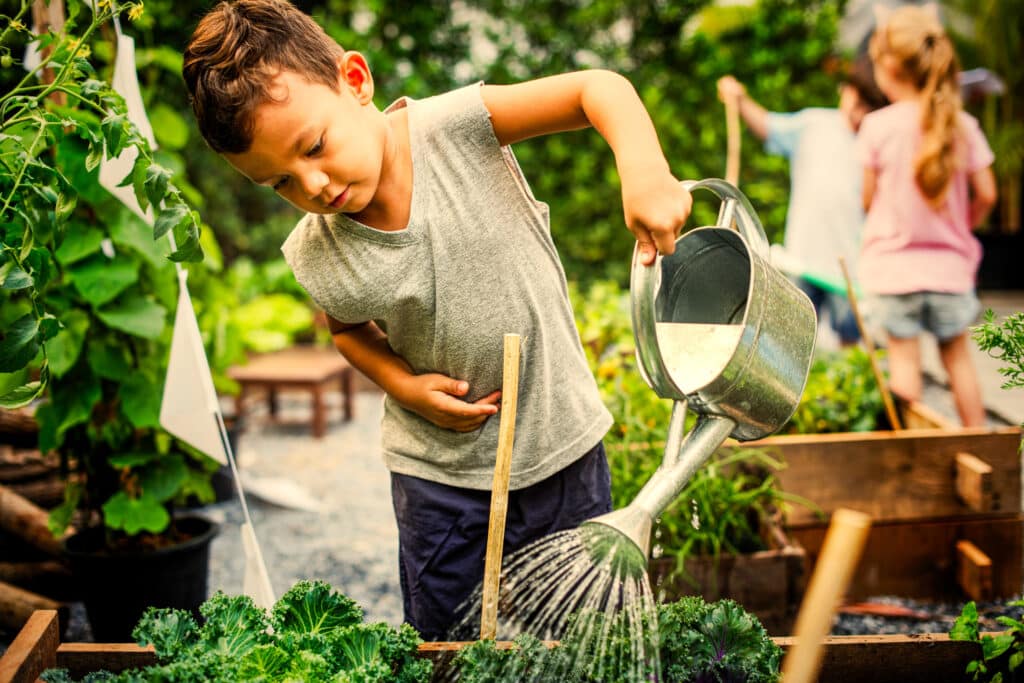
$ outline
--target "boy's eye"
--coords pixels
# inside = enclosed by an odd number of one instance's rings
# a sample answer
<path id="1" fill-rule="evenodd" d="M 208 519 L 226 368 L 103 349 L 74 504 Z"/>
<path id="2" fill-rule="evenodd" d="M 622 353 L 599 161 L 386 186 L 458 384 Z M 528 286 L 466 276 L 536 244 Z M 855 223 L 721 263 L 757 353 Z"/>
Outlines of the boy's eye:
<path id="1" fill-rule="evenodd" d="M 323 137 L 321 136 L 307 152 L 306 155 L 311 157 L 316 155 L 322 150 L 323 146 Z"/>

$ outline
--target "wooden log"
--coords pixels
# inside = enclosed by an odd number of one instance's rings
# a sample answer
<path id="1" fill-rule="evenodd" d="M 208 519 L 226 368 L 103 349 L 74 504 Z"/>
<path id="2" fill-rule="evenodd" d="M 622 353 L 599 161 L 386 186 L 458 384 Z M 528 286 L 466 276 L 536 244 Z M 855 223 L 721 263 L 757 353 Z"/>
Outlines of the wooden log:
<path id="1" fill-rule="evenodd" d="M 5 486 L 0 486 L 0 528 L 12 533 L 36 548 L 52 556 L 59 556 L 62 552 L 60 540 L 51 533 L 47 525 L 49 516 L 47 511 Z"/>
<path id="2" fill-rule="evenodd" d="M 992 599 L 1003 599 L 1019 595 L 1022 583 L 1022 531 L 1024 527 L 1024 517 L 1018 514 L 1005 516 L 969 517 L 874 523 L 872 527 L 861 560 L 848 588 L 847 597 L 852 600 L 861 600 L 880 595 L 898 595 L 910 598 L 930 600 L 950 600 L 963 598 L 956 576 L 957 541 L 969 540 L 992 560 Z M 820 552 L 825 530 L 823 525 L 788 529 L 790 536 L 805 549 L 810 563 L 815 563 Z"/>
<path id="3" fill-rule="evenodd" d="M 42 610 L 32 614 L 0 660 L 0 683 L 34 683 L 43 671 L 56 666 L 56 651 L 59 644 L 60 634 L 58 613 L 54 610 Z"/>
<path id="4" fill-rule="evenodd" d="M 987 463 L 973 454 L 966 452 L 958 452 L 955 457 L 956 475 L 956 487 L 957 495 L 969 509 L 975 512 L 989 512 L 993 510 L 993 489 L 992 476 L 993 468 Z"/>
<path id="5" fill-rule="evenodd" d="M 55 507 L 63 501 L 66 484 L 62 479 L 56 476 L 29 481 L 13 482 L 6 484 L 8 489 L 44 509 Z"/>
<path id="6" fill-rule="evenodd" d="M 987 601 L 992 599 L 992 560 L 976 546 L 968 540 L 959 540 L 956 544 L 957 553 L 956 564 L 956 570 L 957 582 L 969 598 L 976 601 Z"/>
<path id="7" fill-rule="evenodd" d="M 66 601 L 76 600 L 80 596 L 69 568 L 59 562 L 49 560 L 47 561 L 13 562 L 0 562 L 0 581 L 16 585 L 21 588 L 35 592 L 57 600 Z"/>
<path id="8" fill-rule="evenodd" d="M 957 493 L 956 458 L 958 453 L 969 452 L 992 466 L 992 512 L 1017 513 L 1021 508 L 1021 465 L 1018 451 L 1021 435 L 1020 428 L 962 428 L 954 431 L 918 429 L 895 432 L 878 432 L 774 436 L 746 443 L 747 447 L 761 448 L 781 458 L 786 464 L 785 468 L 773 473 L 783 491 L 803 497 L 819 505 L 826 514 L 841 507 L 863 510 L 877 522 L 922 518 L 937 518 L 965 515 L 965 508 Z M 788 523 L 793 526 L 821 524 L 822 520 L 816 511 L 794 504 L 789 510 Z"/>
<path id="9" fill-rule="evenodd" d="M 68 612 L 67 606 L 48 598 L 5 582 L 0 582 L 0 628 L 13 631 L 21 628 L 25 625 L 36 610 L 55 610 L 62 616 L 62 622 L 66 623 Z"/>

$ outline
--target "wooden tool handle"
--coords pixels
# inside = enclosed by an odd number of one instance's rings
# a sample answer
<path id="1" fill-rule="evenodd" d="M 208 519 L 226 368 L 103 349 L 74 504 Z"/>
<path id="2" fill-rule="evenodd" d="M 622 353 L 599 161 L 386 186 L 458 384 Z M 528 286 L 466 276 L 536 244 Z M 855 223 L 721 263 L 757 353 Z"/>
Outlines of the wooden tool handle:
<path id="1" fill-rule="evenodd" d="M 832 616 L 847 586 L 859 559 L 871 525 L 871 518 L 862 512 L 841 508 L 833 512 L 829 528 L 795 623 L 793 645 L 783 662 L 781 679 L 787 683 L 813 683 L 820 665 L 823 640 L 830 631 Z"/>
<path id="2" fill-rule="evenodd" d="M 738 98 L 729 97 L 724 100 L 726 114 L 727 136 L 727 159 L 725 175 L 725 180 L 733 185 L 738 186 L 740 166 L 741 136 Z"/>
<path id="3" fill-rule="evenodd" d="M 880 390 L 888 419 L 893 430 L 902 430 L 902 425 L 895 407 L 894 400 L 883 375 L 878 365 L 875 353 L 875 347 L 860 314 L 851 278 L 846 265 L 845 258 L 841 256 L 839 261 L 847 288 L 847 295 L 859 331 L 865 345 L 872 371 Z"/>
<path id="4" fill-rule="evenodd" d="M 495 639 L 497 627 L 497 606 L 508 499 L 508 493 L 514 437 L 518 391 L 520 356 L 520 335 L 511 333 L 504 336 L 504 356 L 500 420 L 496 461 L 492 486 L 492 492 L 482 592 L 481 639 Z"/>

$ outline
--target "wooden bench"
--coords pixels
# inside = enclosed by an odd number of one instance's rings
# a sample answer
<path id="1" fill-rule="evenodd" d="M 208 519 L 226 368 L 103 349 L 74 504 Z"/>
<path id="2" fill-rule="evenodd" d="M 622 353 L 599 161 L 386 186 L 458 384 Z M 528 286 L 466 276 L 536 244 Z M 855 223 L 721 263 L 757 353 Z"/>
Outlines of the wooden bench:
<path id="1" fill-rule="evenodd" d="M 266 390 L 269 412 L 274 419 L 278 415 L 278 392 L 282 390 L 297 390 L 310 392 L 312 399 L 312 432 L 314 437 L 319 438 L 325 434 L 327 418 L 324 398 L 326 390 L 335 382 L 340 384 L 344 417 L 346 421 L 351 420 L 353 415 L 353 369 L 335 349 L 307 346 L 300 346 L 281 351 L 255 356 L 245 366 L 235 366 L 228 369 L 227 375 L 240 384 L 240 391 L 235 400 L 236 412 L 239 418 L 243 417 L 247 402 L 255 390 Z"/>

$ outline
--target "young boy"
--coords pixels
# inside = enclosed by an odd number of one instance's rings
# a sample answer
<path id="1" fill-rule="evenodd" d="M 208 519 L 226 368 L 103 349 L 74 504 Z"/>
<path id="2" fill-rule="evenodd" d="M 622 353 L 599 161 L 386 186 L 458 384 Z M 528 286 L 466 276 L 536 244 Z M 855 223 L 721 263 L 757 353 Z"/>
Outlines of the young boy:
<path id="1" fill-rule="evenodd" d="M 721 100 L 737 99 L 741 117 L 758 138 L 765 141 L 768 152 L 785 156 L 790 160 L 791 188 L 784 242 L 786 251 L 809 272 L 842 282 L 839 256 L 844 258 L 850 273 L 855 273 L 861 227 L 865 218 L 860 197 L 861 169 L 855 148 L 856 134 L 864 115 L 888 103 L 874 82 L 870 62 L 865 56 L 855 62 L 840 86 L 838 109 L 809 108 L 793 113 L 770 112 L 749 96 L 744 86 L 731 75 L 717 81 Z M 860 337 L 855 318 L 846 297 L 826 290 L 802 278 L 795 283 L 810 297 L 820 317 L 823 309 L 828 311 L 831 325 L 843 346 L 855 344 Z"/>
<path id="2" fill-rule="evenodd" d="M 382 112 L 373 105 L 374 83 L 364 56 L 341 48 L 310 18 L 283 0 L 221 2 L 200 22 L 184 54 L 183 70 L 202 135 L 240 172 L 307 212 L 282 248 L 299 281 L 328 316 L 336 349 L 387 393 L 382 429 L 384 461 L 391 472 L 393 503 L 399 531 L 400 571 L 406 620 L 428 639 L 442 638 L 459 617 L 458 608 L 481 581 L 498 426 L 504 333 L 517 332 L 524 340 L 505 552 L 610 510 L 610 477 L 601 441 L 611 422 L 586 363 L 567 296 L 565 277 L 550 235 L 547 206 L 533 197 L 508 145 L 535 136 L 594 125 L 615 152 L 626 223 L 642 246 L 645 263 L 653 262 L 656 249 L 669 254 L 690 209 L 690 198 L 670 172 L 648 114 L 629 82 L 604 70 L 572 73 L 509 86 L 473 85 L 419 101 L 402 98 Z"/>

